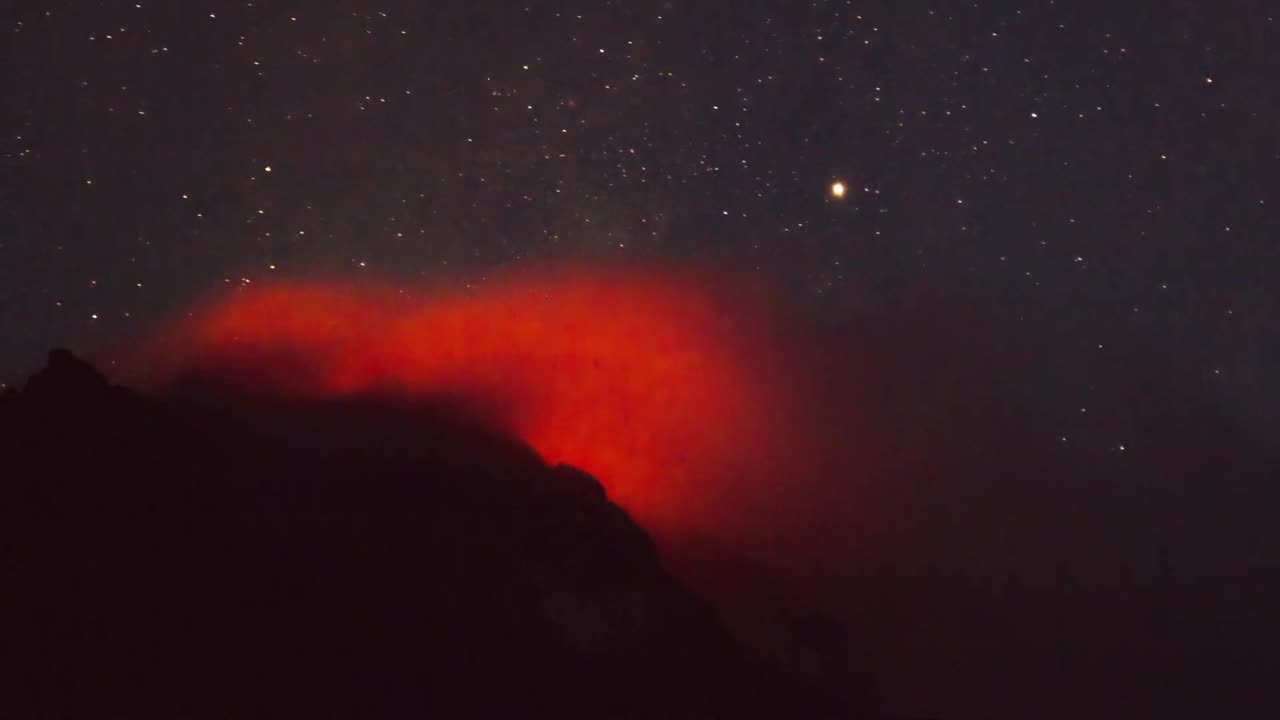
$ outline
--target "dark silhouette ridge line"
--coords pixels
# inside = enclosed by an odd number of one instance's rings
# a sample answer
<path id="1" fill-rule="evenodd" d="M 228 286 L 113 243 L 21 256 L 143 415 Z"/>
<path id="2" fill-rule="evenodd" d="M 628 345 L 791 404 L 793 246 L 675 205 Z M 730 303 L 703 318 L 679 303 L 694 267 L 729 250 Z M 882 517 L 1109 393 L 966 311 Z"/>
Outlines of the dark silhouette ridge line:
<path id="1" fill-rule="evenodd" d="M 68 713 L 84 717 L 220 717 L 428 713 L 440 717 L 738 717 L 844 717 L 837 693 L 796 679 L 745 654 L 710 608 L 664 570 L 651 540 L 589 475 L 566 466 L 549 467 L 523 443 L 453 411 L 446 399 L 367 396 L 333 399 L 271 397 L 193 380 L 153 398 L 111 384 L 89 364 L 57 350 L 20 391 L 0 399 L 0 428 L 5 466 L 2 566 L 14 589 L 5 599 L 9 650 L 23 659 L 10 700 L 18 716 Z"/>

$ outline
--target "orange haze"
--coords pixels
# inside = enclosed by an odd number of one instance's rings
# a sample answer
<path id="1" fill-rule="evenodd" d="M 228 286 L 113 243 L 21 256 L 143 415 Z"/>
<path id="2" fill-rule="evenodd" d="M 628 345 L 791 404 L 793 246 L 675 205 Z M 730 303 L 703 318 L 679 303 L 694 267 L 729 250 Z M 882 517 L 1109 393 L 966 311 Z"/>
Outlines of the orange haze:
<path id="1" fill-rule="evenodd" d="M 292 392 L 327 395 L 379 391 L 452 396 L 526 441 L 550 463 L 566 462 L 592 473 L 605 485 L 611 498 L 651 529 L 689 533 L 775 526 L 787 509 L 777 503 L 785 483 L 803 472 L 796 459 L 813 455 L 802 447 L 805 421 L 793 395 L 799 374 L 785 368 L 765 297 L 739 284 L 708 283 L 674 272 L 579 268 L 516 274 L 472 288 L 451 286 L 411 297 L 397 291 L 335 283 L 294 282 L 241 290 L 201 306 L 149 352 L 152 379 L 187 370 L 210 371 Z"/>

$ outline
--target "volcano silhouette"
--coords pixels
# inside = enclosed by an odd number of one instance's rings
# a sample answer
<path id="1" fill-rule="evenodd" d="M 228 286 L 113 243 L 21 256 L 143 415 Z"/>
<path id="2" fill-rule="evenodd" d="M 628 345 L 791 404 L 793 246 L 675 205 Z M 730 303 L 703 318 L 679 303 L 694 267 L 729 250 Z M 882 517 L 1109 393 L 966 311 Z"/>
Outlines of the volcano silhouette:
<path id="1" fill-rule="evenodd" d="M 604 718 L 821 717 L 843 712 L 819 693 L 802 693 L 780 673 L 757 664 L 741 651 L 713 611 L 664 571 L 651 541 L 591 476 L 566 466 L 548 467 L 533 451 L 436 399 L 368 396 L 304 400 L 237 392 L 193 376 L 158 398 L 117 387 L 69 352 L 54 351 L 46 368 L 0 402 L 4 644 L 12 655 L 6 717 L 599 717 Z"/>

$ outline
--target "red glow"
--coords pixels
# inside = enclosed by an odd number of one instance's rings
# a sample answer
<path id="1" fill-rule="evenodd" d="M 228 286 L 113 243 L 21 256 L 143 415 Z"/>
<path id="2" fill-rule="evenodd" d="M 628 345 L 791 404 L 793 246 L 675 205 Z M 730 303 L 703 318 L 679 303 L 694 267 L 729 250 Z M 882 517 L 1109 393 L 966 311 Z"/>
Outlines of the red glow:
<path id="1" fill-rule="evenodd" d="M 337 394 L 386 389 L 457 397 L 498 421 L 534 447 L 549 462 L 572 463 L 601 479 L 612 498 L 647 524 L 686 529 L 744 509 L 743 479 L 777 463 L 787 435 L 787 420 L 774 389 L 768 344 L 759 338 L 761 315 L 745 294 L 654 273 L 580 270 L 507 277 L 473 290 L 452 287 L 413 300 L 394 292 L 323 283 L 293 283 L 237 292 L 195 312 L 160 353 L 169 369 L 208 368 L 295 392 Z"/>

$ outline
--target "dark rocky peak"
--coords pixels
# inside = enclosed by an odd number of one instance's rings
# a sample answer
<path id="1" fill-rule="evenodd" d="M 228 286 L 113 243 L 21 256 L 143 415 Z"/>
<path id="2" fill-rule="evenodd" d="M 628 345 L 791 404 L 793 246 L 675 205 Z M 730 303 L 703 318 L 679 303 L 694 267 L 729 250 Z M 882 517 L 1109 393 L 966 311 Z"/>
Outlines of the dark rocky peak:
<path id="1" fill-rule="evenodd" d="M 585 472 L 547 465 L 523 443 L 426 399 L 373 397 L 318 400 L 238 396 L 212 385 L 197 396 L 149 397 L 109 385 L 101 373 L 66 351 L 55 351 L 14 402 L 0 403 L 0 562 L 7 590 L 0 599 L 0 631 L 20 670 L 0 708 L 5 717 L 439 717 L 672 718 L 824 716 L 741 650 L 714 611 L 666 572 L 648 535 Z"/>
<path id="2" fill-rule="evenodd" d="M 44 368 L 29 378 L 24 388 L 24 393 L 30 397 L 39 398 L 62 398 L 100 394 L 106 392 L 110 385 L 106 377 L 90 364 L 66 349 L 54 349 L 48 353 L 47 363 Z"/>

